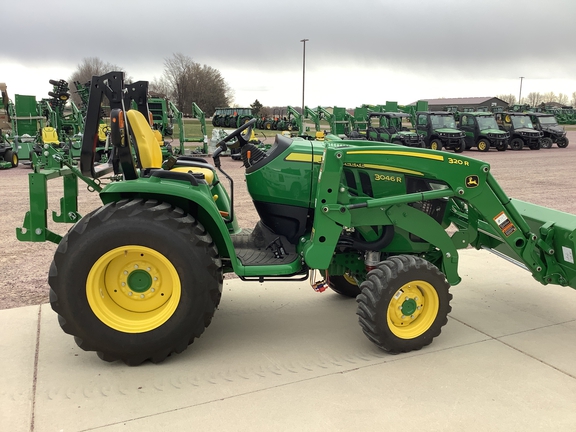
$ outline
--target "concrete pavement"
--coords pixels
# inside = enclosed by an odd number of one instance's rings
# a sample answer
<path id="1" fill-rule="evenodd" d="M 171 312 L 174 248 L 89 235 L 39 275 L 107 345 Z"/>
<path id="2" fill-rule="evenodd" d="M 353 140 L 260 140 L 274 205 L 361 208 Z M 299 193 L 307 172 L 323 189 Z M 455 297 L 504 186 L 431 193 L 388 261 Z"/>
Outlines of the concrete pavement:
<path id="1" fill-rule="evenodd" d="M 148 363 L 131 368 L 121 363 L 104 363 L 93 353 L 81 351 L 70 336 L 63 333 L 49 304 L 0 311 L 0 431 L 145 431 L 166 430 L 237 431 L 501 431 L 576 431 L 576 292 L 570 288 L 540 285 L 525 271 L 484 251 L 466 250 L 461 252 L 461 284 L 450 289 L 454 296 L 448 324 L 430 346 L 416 352 L 393 356 L 380 351 L 363 335 L 356 318 L 356 302 L 331 292 L 315 293 L 307 282 L 258 284 L 226 279 L 221 305 L 206 333 L 182 354 L 172 356 L 159 365 Z"/>

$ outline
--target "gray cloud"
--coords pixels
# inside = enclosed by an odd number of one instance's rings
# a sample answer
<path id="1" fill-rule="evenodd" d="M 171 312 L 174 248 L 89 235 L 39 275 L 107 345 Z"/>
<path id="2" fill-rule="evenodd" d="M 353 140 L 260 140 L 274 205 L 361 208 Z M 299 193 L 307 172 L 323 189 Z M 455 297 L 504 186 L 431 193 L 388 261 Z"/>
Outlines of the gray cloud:
<path id="1" fill-rule="evenodd" d="M 177 52 L 190 56 L 197 62 L 218 68 L 275 73 L 301 70 L 302 38 L 309 38 L 306 48 L 308 71 L 328 74 L 331 65 L 389 69 L 398 73 L 409 73 L 424 76 L 429 80 L 451 78 L 467 80 L 527 77 L 545 79 L 573 79 L 576 61 L 572 54 L 576 31 L 573 21 L 576 14 L 576 2 L 569 0 L 549 0 L 545 2 L 501 0 L 410 0 L 302 1 L 280 2 L 221 0 L 217 2 L 193 2 L 181 0 L 161 3 L 154 1 L 102 1 L 96 2 L 24 0 L 12 3 L 3 16 L 3 35 L 9 35 L 0 55 L 1 62 L 16 62 L 41 69 L 45 65 L 66 65 L 71 71 L 84 57 L 97 57 L 125 68 L 135 79 L 150 79 L 161 74 L 164 60 Z"/>

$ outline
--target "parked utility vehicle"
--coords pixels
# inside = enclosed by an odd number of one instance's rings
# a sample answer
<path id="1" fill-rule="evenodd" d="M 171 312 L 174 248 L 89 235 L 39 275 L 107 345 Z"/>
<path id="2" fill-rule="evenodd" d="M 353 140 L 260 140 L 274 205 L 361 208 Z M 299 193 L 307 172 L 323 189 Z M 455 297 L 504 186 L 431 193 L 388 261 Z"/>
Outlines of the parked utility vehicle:
<path id="1" fill-rule="evenodd" d="M 547 149 L 552 147 L 555 142 L 559 148 L 564 148 L 568 146 L 569 142 L 565 129 L 559 125 L 554 115 L 547 113 L 528 113 L 529 116 L 535 129 L 540 131 L 544 134 L 541 140 L 541 148 Z"/>
<path id="2" fill-rule="evenodd" d="M 475 147 L 482 152 L 486 152 L 493 148 L 504 152 L 507 148 L 510 135 L 507 131 L 500 130 L 493 114 L 488 112 L 464 112 L 459 114 L 459 129 L 463 131 L 466 135 L 465 139 L 467 148 Z"/>
<path id="3" fill-rule="evenodd" d="M 426 147 L 435 150 L 441 150 L 442 148 L 455 150 L 454 152 L 459 153 L 463 152 L 466 148 L 464 131 L 458 130 L 453 113 L 442 111 L 427 111 L 425 112 L 416 112 L 413 127 L 415 128 L 415 132 L 423 136 Z"/>
<path id="4" fill-rule="evenodd" d="M 522 150 L 525 146 L 533 150 L 539 150 L 541 147 L 541 140 L 544 134 L 540 131 L 535 129 L 528 114 L 521 112 L 506 112 L 496 114 L 496 118 L 500 128 L 510 134 L 509 147 L 513 150 Z"/>

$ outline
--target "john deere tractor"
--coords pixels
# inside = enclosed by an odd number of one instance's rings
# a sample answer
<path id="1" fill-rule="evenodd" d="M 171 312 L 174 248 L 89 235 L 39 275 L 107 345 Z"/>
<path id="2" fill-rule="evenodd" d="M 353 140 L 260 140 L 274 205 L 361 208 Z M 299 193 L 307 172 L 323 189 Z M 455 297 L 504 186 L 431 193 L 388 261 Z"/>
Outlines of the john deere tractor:
<path id="1" fill-rule="evenodd" d="M 323 141 L 278 136 L 266 154 L 247 141 L 255 120 L 247 122 L 219 142 L 211 163 L 202 158 L 173 157 L 164 163 L 147 118 L 146 82 L 133 83 L 125 89 L 121 71 L 92 78 L 80 169 L 68 163 L 47 145 L 47 157 L 55 156 L 65 181 L 59 221 L 75 223 L 63 238 L 47 230 L 42 187 L 57 172 L 36 167 L 31 176 L 31 209 L 17 238 L 32 241 L 51 240 L 59 244 L 49 271 L 50 301 L 64 331 L 74 336 L 77 344 L 107 361 L 121 360 L 132 366 L 147 360 L 159 363 L 172 353 L 183 352 L 209 325 L 221 298 L 224 273 L 233 272 L 243 281 L 309 280 L 314 291 L 331 289 L 345 296 L 356 297 L 359 323 L 368 339 L 390 354 L 419 350 L 439 335 L 451 309 L 450 286 L 460 283 L 458 250 L 470 246 L 489 250 L 526 268 L 539 283 L 576 287 L 575 245 L 576 216 L 508 198 L 491 174 L 489 163 L 445 152 L 382 143 L 368 147 L 330 135 Z M 233 181 L 221 168 L 220 155 L 234 138 L 243 160 L 246 185 L 258 215 L 252 228 L 239 227 L 234 207 Z M 103 97 L 110 99 L 112 158 L 109 164 L 94 164 L 94 144 L 97 140 L 98 111 Z M 103 205 L 80 219 L 75 201 L 78 177 L 99 193 Z M 131 99 L 138 100 L 137 109 L 128 109 Z"/>

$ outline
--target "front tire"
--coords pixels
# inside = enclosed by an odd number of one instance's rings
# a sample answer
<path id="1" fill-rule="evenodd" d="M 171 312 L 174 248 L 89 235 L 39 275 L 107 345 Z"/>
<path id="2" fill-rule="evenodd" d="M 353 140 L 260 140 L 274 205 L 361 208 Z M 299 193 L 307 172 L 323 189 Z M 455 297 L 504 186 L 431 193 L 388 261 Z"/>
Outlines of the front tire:
<path id="1" fill-rule="evenodd" d="M 361 292 L 360 288 L 356 282 L 348 273 L 344 275 L 332 276 L 329 277 L 328 284 L 331 289 L 337 293 L 344 296 L 352 298 L 356 298 Z"/>
<path id="2" fill-rule="evenodd" d="M 543 137 L 545 138 L 542 138 L 540 147 L 543 149 L 548 149 L 552 147 L 553 143 L 552 139 L 548 137 Z"/>
<path id="3" fill-rule="evenodd" d="M 50 299 L 52 307 L 59 315 L 59 322 L 64 331 L 74 336 L 79 347 L 87 351 L 96 351 L 99 357 L 107 361 L 121 360 L 130 365 L 137 365 L 148 359 L 158 363 L 174 352 L 180 353 L 200 335 L 209 324 L 220 299 L 222 288 L 222 265 L 211 237 L 193 217 L 168 204 L 150 200 L 136 199 L 107 204 L 80 220 L 60 242 L 50 269 L 49 282 L 51 288 Z"/>
<path id="4" fill-rule="evenodd" d="M 479 151 L 482 152 L 488 152 L 490 148 L 490 142 L 485 138 L 480 138 L 477 143 L 476 145 Z"/>
<path id="5" fill-rule="evenodd" d="M 435 150 L 442 150 L 442 142 L 441 140 L 436 138 L 437 139 L 433 139 L 430 143 L 429 148 Z"/>
<path id="6" fill-rule="evenodd" d="M 524 146 L 524 141 L 520 138 L 512 138 L 510 142 L 510 148 L 513 150 L 522 150 Z"/>
<path id="7" fill-rule="evenodd" d="M 466 148 L 465 140 L 463 139 L 462 139 L 459 144 L 454 147 L 454 152 L 457 153 L 462 153 Z"/>
<path id="8" fill-rule="evenodd" d="M 369 272 L 366 280 L 361 285 L 362 293 L 357 297 L 359 322 L 365 335 L 380 348 L 391 353 L 401 353 L 419 349 L 431 343 L 434 338 L 440 334 L 442 328 L 447 322 L 447 316 L 451 309 L 450 303 L 452 296 L 449 292 L 449 285 L 444 275 L 431 263 L 419 257 L 399 254 L 378 264 L 377 268 Z"/>
<path id="9" fill-rule="evenodd" d="M 557 142 L 557 146 L 560 148 L 565 148 L 567 147 L 569 143 L 569 139 L 566 137 L 562 137 L 564 138 L 559 138 Z"/>

